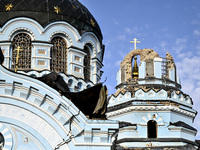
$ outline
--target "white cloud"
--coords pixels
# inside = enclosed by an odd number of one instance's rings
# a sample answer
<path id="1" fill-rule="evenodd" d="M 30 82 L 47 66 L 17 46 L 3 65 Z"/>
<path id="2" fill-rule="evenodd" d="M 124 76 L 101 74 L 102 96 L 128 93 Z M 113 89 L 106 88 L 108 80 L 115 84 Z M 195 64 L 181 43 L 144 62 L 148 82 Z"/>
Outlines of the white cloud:
<path id="1" fill-rule="evenodd" d="M 195 29 L 193 33 L 196 35 L 200 35 L 200 31 L 196 29 L 196 31 Z"/>
<path id="2" fill-rule="evenodd" d="M 127 54 L 127 52 L 121 51 L 119 51 L 120 56 L 124 59 L 124 58 Z"/>
<path id="3" fill-rule="evenodd" d="M 116 20 L 113 20 L 114 24 L 117 25 L 120 23 Z"/>
<path id="4" fill-rule="evenodd" d="M 122 61 L 123 60 L 119 60 L 117 61 L 116 61 L 114 65 L 116 65 L 114 66 L 119 68 Z"/>
<path id="5" fill-rule="evenodd" d="M 125 29 L 126 34 L 127 33 L 132 33 L 132 29 L 127 27 Z"/>
<path id="6" fill-rule="evenodd" d="M 146 28 L 149 28 L 149 25 L 148 24 L 144 24 L 145 29 Z"/>
<path id="7" fill-rule="evenodd" d="M 188 37 L 185 37 L 181 38 L 176 38 L 176 40 L 175 44 L 172 48 L 172 50 L 173 50 L 179 55 L 182 51 L 186 50 L 187 46 L 188 39 L 186 38 Z"/>
<path id="8" fill-rule="evenodd" d="M 190 51 L 189 51 L 185 53 L 181 53 L 177 54 L 177 58 L 179 59 L 183 59 L 187 57 L 192 57 L 193 53 Z"/>
<path id="9" fill-rule="evenodd" d="M 138 27 L 135 26 L 130 28 L 129 27 L 125 27 L 124 30 L 126 34 L 134 34 L 138 33 L 139 30 Z"/>
<path id="10" fill-rule="evenodd" d="M 194 104 L 193 108 L 199 112 L 196 117 L 195 119 L 194 126 L 199 131 L 196 137 L 196 138 L 200 139 L 200 101 L 199 102 L 200 96 L 200 59 L 200 55 L 196 55 L 191 53 L 188 52 L 188 53 L 183 53 L 183 59 L 179 59 L 179 60 L 176 64 L 178 69 L 178 73 L 182 81 L 182 91 L 187 94 L 188 94 L 192 97 Z M 189 55 L 187 54 L 189 53 Z"/>
<path id="11" fill-rule="evenodd" d="M 161 41 L 160 44 L 161 48 L 165 50 L 167 49 L 167 45 L 168 45 L 166 41 Z"/>
<path id="12" fill-rule="evenodd" d="M 163 32 L 168 32 L 168 28 L 166 27 L 165 27 L 160 30 Z"/>
<path id="13" fill-rule="evenodd" d="M 116 40 L 126 40 L 126 35 L 120 35 L 116 37 Z"/>
<path id="14" fill-rule="evenodd" d="M 200 81 L 200 75 L 199 77 L 200 71 L 200 66 L 199 68 L 200 60 L 199 58 L 200 56 L 193 56 L 187 57 L 189 56 L 185 55 L 186 57 L 182 59 L 177 63 L 178 69 L 180 71 L 180 75 L 184 78 L 189 79 L 196 79 Z"/>
<path id="15" fill-rule="evenodd" d="M 176 45 L 181 44 L 183 44 L 187 42 L 187 38 L 185 37 L 181 38 L 177 38 L 176 41 Z"/>
<path id="16" fill-rule="evenodd" d="M 195 47 L 197 50 L 197 52 L 200 56 L 200 39 L 197 43 L 196 47 Z"/>
<path id="17" fill-rule="evenodd" d="M 107 52 L 107 50 L 105 51 L 104 60 L 107 59 L 109 59 L 113 57 L 113 53 L 112 55 L 111 51 L 108 50 Z"/>
<path id="18" fill-rule="evenodd" d="M 200 25 L 200 21 L 195 19 L 196 20 L 192 20 L 191 24 L 196 25 Z"/>

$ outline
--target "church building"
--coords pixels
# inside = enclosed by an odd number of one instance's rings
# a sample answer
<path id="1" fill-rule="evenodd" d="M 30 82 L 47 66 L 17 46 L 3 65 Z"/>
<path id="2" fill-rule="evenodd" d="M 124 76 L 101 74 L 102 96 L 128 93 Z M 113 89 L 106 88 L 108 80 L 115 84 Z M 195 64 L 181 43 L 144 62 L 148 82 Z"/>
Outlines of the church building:
<path id="1" fill-rule="evenodd" d="M 193 102 L 191 97 L 181 91 L 181 84 L 173 57 L 168 52 L 164 58 L 162 57 L 152 49 L 134 49 L 126 56 L 119 67 L 117 74 L 117 79 L 116 92 L 107 98 L 107 87 L 100 82 L 102 74 L 103 60 L 105 48 L 103 44 L 103 37 L 98 23 L 86 7 L 77 0 L 0 0 L 0 150 L 113 150 L 141 150 L 145 149 L 154 150 L 197 150 L 199 146 L 200 142 L 195 140 L 195 136 L 198 132 L 193 126 L 193 124 L 197 111 L 193 109 Z M 138 43 L 137 39 L 134 39 L 133 43 Z"/>

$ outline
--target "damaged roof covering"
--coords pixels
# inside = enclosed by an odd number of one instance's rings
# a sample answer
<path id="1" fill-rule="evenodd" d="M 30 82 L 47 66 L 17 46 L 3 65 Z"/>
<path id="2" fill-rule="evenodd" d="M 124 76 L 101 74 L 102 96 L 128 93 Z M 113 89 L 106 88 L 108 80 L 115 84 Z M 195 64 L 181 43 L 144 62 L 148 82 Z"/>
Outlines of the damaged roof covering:
<path id="1" fill-rule="evenodd" d="M 63 95 L 73 102 L 74 105 L 90 119 L 97 119 L 106 120 L 107 105 L 107 101 L 106 90 L 107 90 L 106 86 L 103 86 L 102 83 L 97 84 L 91 87 L 79 92 L 70 92 L 70 91 L 67 84 L 60 75 L 54 72 L 51 73 L 46 75 L 45 76 L 36 78 L 37 79 L 43 82 L 57 91 L 62 95 Z"/>
<path id="2" fill-rule="evenodd" d="M 0 27 L 2 27 L 5 23 L 11 19 L 13 19 L 19 17 L 27 17 L 35 20 L 40 23 L 43 27 L 47 26 L 50 23 L 56 21 L 65 21 L 70 24 L 78 30 L 81 35 L 86 32 L 91 32 L 95 33 L 101 43 L 102 41 L 102 34 L 99 26 L 96 20 L 95 19 L 85 6 L 81 4 L 78 0 L 29 0 L 31 1 L 25 0 L 0 0 Z"/>

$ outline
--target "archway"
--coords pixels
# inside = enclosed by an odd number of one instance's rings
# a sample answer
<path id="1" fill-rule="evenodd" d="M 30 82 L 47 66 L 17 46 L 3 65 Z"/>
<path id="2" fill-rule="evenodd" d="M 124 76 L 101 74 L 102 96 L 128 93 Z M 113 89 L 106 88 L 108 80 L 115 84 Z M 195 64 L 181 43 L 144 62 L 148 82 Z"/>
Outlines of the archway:
<path id="1" fill-rule="evenodd" d="M 154 120 L 150 120 L 149 122 L 148 120 L 147 127 L 147 132 L 148 138 L 157 138 L 157 122 Z"/>

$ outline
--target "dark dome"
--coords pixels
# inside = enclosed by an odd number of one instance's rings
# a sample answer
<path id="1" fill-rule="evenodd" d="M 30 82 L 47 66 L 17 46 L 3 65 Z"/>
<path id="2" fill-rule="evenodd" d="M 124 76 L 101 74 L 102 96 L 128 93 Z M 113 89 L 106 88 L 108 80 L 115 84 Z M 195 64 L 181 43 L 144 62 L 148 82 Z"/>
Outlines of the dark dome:
<path id="1" fill-rule="evenodd" d="M 77 29 L 81 35 L 85 32 L 89 31 L 95 33 L 95 34 L 102 43 L 102 34 L 99 26 L 97 22 L 85 6 L 84 6 L 77 0 L 0 0 L 0 27 L 2 27 L 5 23 L 11 19 L 18 17 L 26 17 L 31 18 L 35 20 L 41 24 L 44 27 L 50 23 L 56 21 L 65 21 L 67 22 Z M 11 3 L 11 7 L 7 6 Z M 55 9 L 57 9 L 57 13 L 56 11 Z"/>

